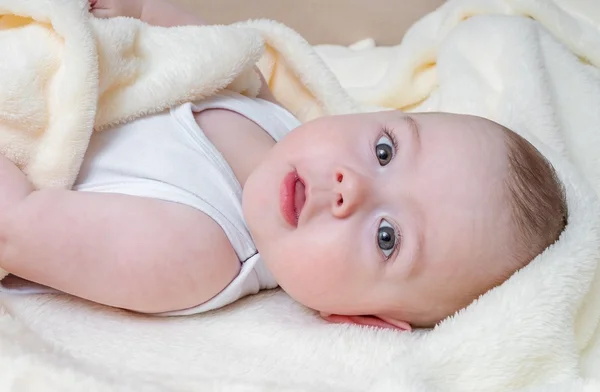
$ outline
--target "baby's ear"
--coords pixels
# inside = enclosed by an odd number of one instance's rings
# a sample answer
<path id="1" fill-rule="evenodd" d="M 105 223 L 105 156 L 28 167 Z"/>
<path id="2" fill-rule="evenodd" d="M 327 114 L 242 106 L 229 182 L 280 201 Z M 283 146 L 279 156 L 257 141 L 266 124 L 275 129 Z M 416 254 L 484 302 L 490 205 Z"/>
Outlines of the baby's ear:
<path id="1" fill-rule="evenodd" d="M 412 329 L 410 325 L 406 322 L 385 317 L 371 316 L 351 316 L 335 315 L 321 312 L 320 316 L 324 319 L 332 323 L 345 323 L 371 326 L 389 329 L 393 329 L 407 331 L 411 331 Z"/>

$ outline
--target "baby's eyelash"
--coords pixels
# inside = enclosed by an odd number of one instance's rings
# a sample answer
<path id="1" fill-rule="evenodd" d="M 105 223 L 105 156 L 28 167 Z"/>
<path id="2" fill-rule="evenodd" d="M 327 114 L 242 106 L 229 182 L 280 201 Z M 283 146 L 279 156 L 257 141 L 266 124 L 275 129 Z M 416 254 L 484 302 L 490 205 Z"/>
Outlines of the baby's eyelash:
<path id="1" fill-rule="evenodd" d="M 385 126 L 384 125 L 383 131 L 384 135 L 389 138 L 392 143 L 394 147 L 395 151 L 397 151 L 399 147 L 398 141 L 393 131 L 389 128 Z"/>

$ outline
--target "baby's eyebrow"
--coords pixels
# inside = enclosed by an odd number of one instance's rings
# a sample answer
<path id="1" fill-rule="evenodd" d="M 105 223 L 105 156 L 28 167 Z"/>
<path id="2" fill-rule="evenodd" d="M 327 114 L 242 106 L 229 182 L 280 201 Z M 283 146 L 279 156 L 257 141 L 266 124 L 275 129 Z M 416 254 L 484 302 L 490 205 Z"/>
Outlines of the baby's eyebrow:
<path id="1" fill-rule="evenodd" d="M 419 123 L 415 120 L 415 118 L 409 115 L 404 115 L 403 118 L 412 134 L 412 136 L 415 142 L 417 149 L 421 149 L 421 142 L 420 127 Z"/>

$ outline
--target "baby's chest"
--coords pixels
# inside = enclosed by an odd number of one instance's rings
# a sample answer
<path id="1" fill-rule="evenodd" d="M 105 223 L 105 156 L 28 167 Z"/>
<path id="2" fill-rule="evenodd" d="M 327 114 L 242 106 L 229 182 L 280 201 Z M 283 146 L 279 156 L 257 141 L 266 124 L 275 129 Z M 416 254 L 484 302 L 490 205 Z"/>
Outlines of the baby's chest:
<path id="1" fill-rule="evenodd" d="M 241 114 L 232 111 L 220 109 L 212 109 L 196 113 L 194 117 L 201 131 L 219 152 L 231 168 L 239 182 L 243 185 L 246 179 L 267 153 L 275 144 L 273 138 L 262 128 L 254 122 Z"/>

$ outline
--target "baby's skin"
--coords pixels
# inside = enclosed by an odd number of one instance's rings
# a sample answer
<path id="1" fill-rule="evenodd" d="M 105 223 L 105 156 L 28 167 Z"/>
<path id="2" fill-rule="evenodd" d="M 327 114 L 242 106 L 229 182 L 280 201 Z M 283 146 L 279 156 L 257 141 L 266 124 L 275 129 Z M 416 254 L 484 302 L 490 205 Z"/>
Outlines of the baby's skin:
<path id="1" fill-rule="evenodd" d="M 507 153 L 501 125 L 478 117 L 440 113 L 410 114 L 394 111 L 327 117 L 303 124 L 277 143 L 258 125 L 237 113 L 215 109 L 195 114 L 196 121 L 230 165 L 243 189 L 243 214 L 263 260 L 281 287 L 293 298 L 333 322 L 347 322 L 408 330 L 413 326 L 430 326 L 465 306 L 482 293 L 504 280 L 511 272 L 503 253 L 511 240 L 511 213 L 501 196 L 507 173 Z M 15 275 L 99 303 L 140 312 L 155 313 L 198 306 L 223 290 L 239 273 L 240 263 L 222 228 L 202 212 L 183 205 L 132 196 L 45 189 L 35 191 L 23 173 L 4 157 L 0 157 L 0 266 Z M 174 4 L 161 0 L 91 0 L 90 9 L 97 17 L 132 16 L 162 26 L 203 23 Z M 260 97 L 275 101 L 264 84 Z"/>
<path id="2" fill-rule="evenodd" d="M 350 319 L 342 316 L 373 315 L 393 325 L 405 327 L 404 320 L 416 325 L 430 325 L 468 304 L 473 299 L 510 275 L 505 249 L 511 240 L 511 213 L 502 196 L 507 173 L 507 153 L 500 125 L 478 117 L 438 113 L 408 115 L 397 110 L 375 113 L 328 117 L 301 125 L 271 149 L 245 182 L 243 203 L 245 218 L 264 261 L 282 288 L 296 300 L 334 320 Z M 295 216 L 290 217 L 286 208 L 286 197 L 293 198 Z M 289 180 L 295 187 L 287 189 Z"/>

